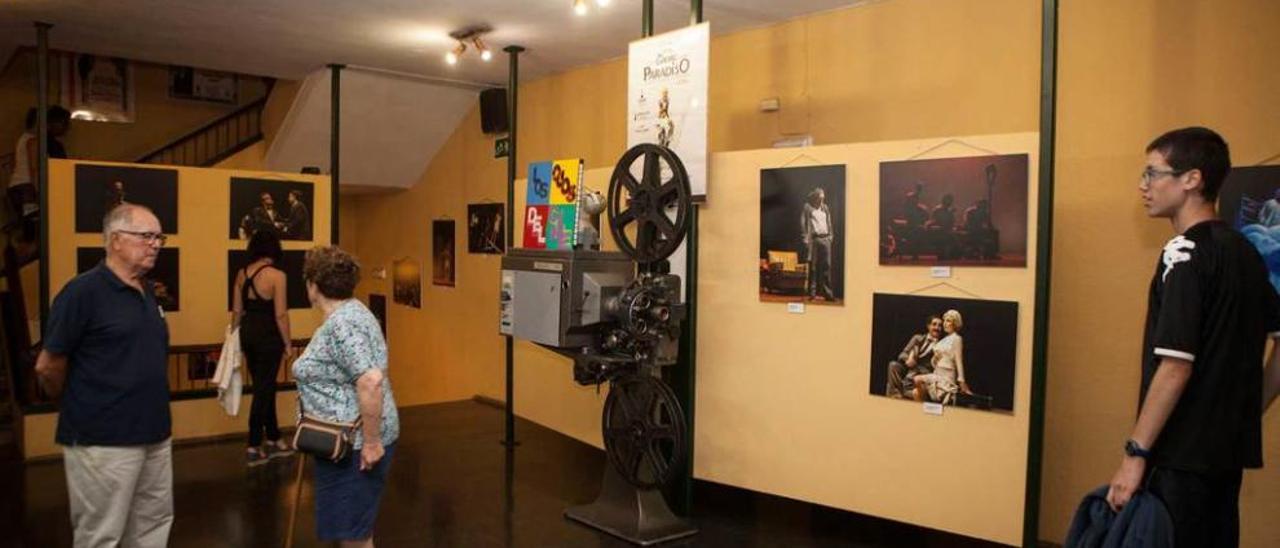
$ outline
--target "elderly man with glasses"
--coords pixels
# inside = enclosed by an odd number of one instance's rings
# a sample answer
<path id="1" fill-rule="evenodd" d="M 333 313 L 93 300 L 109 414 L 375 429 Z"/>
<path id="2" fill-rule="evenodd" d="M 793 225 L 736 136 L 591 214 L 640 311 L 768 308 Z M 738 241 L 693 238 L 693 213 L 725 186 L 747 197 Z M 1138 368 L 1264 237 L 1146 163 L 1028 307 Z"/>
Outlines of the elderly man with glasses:
<path id="1" fill-rule="evenodd" d="M 76 546 L 166 547 L 173 519 L 169 392 L 166 369 L 169 337 L 164 315 L 144 274 L 153 268 L 165 238 L 158 219 L 148 208 L 131 203 L 115 207 L 104 217 L 103 229 L 106 258 L 101 264 L 69 281 L 54 299 L 35 372 L 48 396 L 59 399 L 59 417 L 55 440 L 62 448 Z"/>

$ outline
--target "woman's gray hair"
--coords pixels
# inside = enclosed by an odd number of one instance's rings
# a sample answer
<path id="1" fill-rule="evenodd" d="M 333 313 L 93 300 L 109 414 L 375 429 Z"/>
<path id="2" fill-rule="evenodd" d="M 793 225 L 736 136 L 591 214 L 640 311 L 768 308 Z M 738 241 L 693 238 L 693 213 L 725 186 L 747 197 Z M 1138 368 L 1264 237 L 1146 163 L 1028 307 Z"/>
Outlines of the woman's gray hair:
<path id="1" fill-rule="evenodd" d="M 103 221 L 103 230 L 104 246 L 109 244 L 111 234 L 118 231 L 124 230 L 132 221 L 134 211 L 146 211 L 150 213 L 150 209 L 144 206 L 136 204 L 126 203 L 117 206 L 108 211 L 104 216 Z"/>
<path id="2" fill-rule="evenodd" d="M 962 330 L 963 324 L 963 320 L 961 314 L 956 310 L 952 309 L 946 311 L 943 315 L 943 320 L 951 320 L 956 331 Z"/>

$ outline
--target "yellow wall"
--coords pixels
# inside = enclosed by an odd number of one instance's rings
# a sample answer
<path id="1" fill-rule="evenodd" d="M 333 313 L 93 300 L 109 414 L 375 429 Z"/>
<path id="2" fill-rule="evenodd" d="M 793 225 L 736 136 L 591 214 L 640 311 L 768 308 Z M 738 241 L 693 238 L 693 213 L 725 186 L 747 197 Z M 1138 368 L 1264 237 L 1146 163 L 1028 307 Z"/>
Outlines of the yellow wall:
<path id="1" fill-rule="evenodd" d="M 221 343 L 229 317 L 226 305 L 227 286 L 226 275 L 227 250 L 244 249 L 245 242 L 228 238 L 231 177 L 251 177 L 306 182 L 314 184 L 313 225 L 316 242 L 282 241 L 285 250 L 303 250 L 328 242 L 330 221 L 329 178 L 324 176 L 196 168 L 172 168 L 178 170 L 178 213 L 180 233 L 171 235 L 165 247 L 180 249 L 180 310 L 167 313 L 172 345 L 187 345 Z M 74 174 L 76 161 L 55 160 L 50 162 L 50 208 L 52 212 L 50 230 L 50 269 L 51 297 L 76 274 L 76 247 L 101 247 L 101 234 L 75 234 L 74 229 Z M 289 311 L 294 339 L 306 338 L 319 324 L 319 315 L 308 309 Z"/>
<path id="2" fill-rule="evenodd" d="M 72 158 L 111 161 L 132 161 L 156 148 L 163 146 L 204 124 L 234 110 L 238 106 L 169 98 L 168 93 L 168 66 L 134 62 L 135 120 L 132 124 L 73 121 L 71 129 L 63 140 Z M 0 77 L 0 155 L 12 153 L 17 137 L 23 132 L 23 121 L 26 111 L 35 104 L 36 58 L 33 50 L 26 49 L 15 54 L 13 61 Z M 267 87 L 261 78 L 242 75 L 239 80 L 239 105 L 247 104 L 264 96 Z M 58 103 L 58 87 L 57 62 L 51 62 L 50 102 Z"/>
<path id="3" fill-rule="evenodd" d="M 1195 124 L 1216 128 L 1229 140 L 1235 165 L 1251 165 L 1280 152 L 1280 73 L 1272 69 L 1280 38 L 1273 28 L 1280 19 L 1280 3 L 1269 0 L 1208 1 L 1180 0 L 1115 2 L 1093 0 L 1062 2 L 1056 193 L 1042 528 L 1042 537 L 1062 541 L 1074 506 L 1085 491 L 1108 481 L 1120 462 L 1122 444 L 1130 432 L 1137 405 L 1143 313 L 1153 261 L 1172 233 L 1169 224 L 1144 217 L 1135 186 L 1147 143 L 1165 130 Z M 1280 528 L 1274 524 L 1280 505 L 1280 416 L 1274 411 L 1264 419 L 1265 470 L 1246 473 L 1241 500 L 1243 546 L 1280 546 Z"/>
<path id="4" fill-rule="evenodd" d="M 909 159 L 945 141 L 938 138 L 791 149 L 775 149 L 713 154 L 711 164 L 713 196 L 701 214 L 695 461 L 695 477 L 1009 544 L 1019 543 L 1022 532 L 1035 281 L 1035 245 L 1029 246 L 1028 268 L 955 268 L 947 286 L 930 289 L 928 295 L 1018 302 L 1017 353 L 1012 414 L 948 408 L 942 418 L 923 414 L 919 404 L 869 396 L 871 368 L 885 368 L 885 363 L 871 364 L 872 293 L 911 294 L 938 284 L 927 268 L 880 267 L 878 263 L 879 211 L 878 177 L 880 161 Z M 758 246 L 761 169 L 829 163 L 847 166 L 845 265 L 846 302 L 842 307 L 811 306 L 804 315 L 789 314 L 785 304 L 759 302 Z M 1004 154 L 1029 153 L 1029 174 L 1037 173 L 1037 134 L 1025 134 L 959 137 L 967 145 L 953 144 L 933 150 L 926 158 L 980 155 L 971 146 Z M 1027 199 L 1033 205 L 1038 197 L 1033 187 Z M 1027 221 L 1034 227 L 1037 215 L 1031 210 Z"/>
<path id="5" fill-rule="evenodd" d="M 1266 0 L 1188 0 L 1115 2 L 1085 0 L 1062 3 L 1053 284 L 1041 538 L 1061 543 L 1072 510 L 1085 491 L 1110 479 L 1136 408 L 1140 325 L 1151 261 L 1169 235 L 1168 225 L 1144 219 L 1134 200 L 1134 181 L 1146 142 L 1165 129 L 1196 123 L 1219 128 L 1232 144 L 1237 164 L 1248 165 L 1279 152 L 1280 77 L 1267 62 L 1280 47 L 1280 37 L 1266 24 L 1280 19 L 1280 4 Z M 1039 3 L 1027 1 L 957 1 L 890 0 L 713 38 L 709 125 L 712 152 L 763 148 L 784 135 L 808 133 L 824 144 L 1034 131 L 1038 127 Z M 461 254 L 456 289 L 425 287 L 422 311 L 391 305 L 393 374 L 397 392 L 415 403 L 502 393 L 502 340 L 495 335 L 497 258 Z M 504 163 L 491 158 L 491 140 L 479 134 L 476 112 L 469 114 L 415 188 L 395 195 L 364 197 L 353 212 L 360 225 L 356 248 L 361 257 L 387 266 L 392 258 L 429 253 L 429 219 L 447 215 L 461 220 L 466 203 L 503 199 Z M 529 161 L 582 155 L 593 169 L 611 166 L 625 144 L 625 60 L 615 60 L 521 85 L 520 175 Z M 523 344 L 517 355 L 517 413 L 592 442 L 600 399 L 571 385 L 568 362 Z M 1268 471 L 1247 473 L 1242 496 L 1242 546 L 1280 546 L 1280 532 L 1268 520 L 1280 507 L 1280 476 Z M 1266 417 L 1266 456 L 1271 465 L 1280 461 L 1280 418 Z M 777 113 L 758 113 L 758 100 L 777 96 L 784 107 Z M 703 248 L 731 244 L 704 232 Z M 885 504 L 902 504 L 916 496 L 895 492 Z M 764 483 L 781 477 L 771 470 L 754 470 Z M 702 314 L 700 341 L 716 324 Z M 706 432 L 699 428 L 699 451 L 708 452 Z M 700 390 L 701 398 L 742 397 L 742 392 L 712 396 Z M 704 374 L 718 365 L 708 359 L 698 365 Z M 704 287 L 702 306 L 712 306 L 709 289 Z M 709 212 L 720 206 L 713 186 Z M 711 400 L 699 400 L 699 421 Z"/>

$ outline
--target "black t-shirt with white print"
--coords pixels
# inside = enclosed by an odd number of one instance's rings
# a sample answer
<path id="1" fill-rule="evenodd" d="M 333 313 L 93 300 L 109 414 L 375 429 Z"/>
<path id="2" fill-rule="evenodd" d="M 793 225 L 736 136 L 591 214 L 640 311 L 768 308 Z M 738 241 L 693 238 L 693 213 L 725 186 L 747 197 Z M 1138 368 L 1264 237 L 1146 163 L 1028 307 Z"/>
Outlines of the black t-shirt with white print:
<path id="1" fill-rule="evenodd" d="M 1150 287 L 1144 342 L 1141 406 L 1162 356 L 1192 361 L 1192 374 L 1183 393 L 1152 449 L 1152 465 L 1196 472 L 1225 471 L 1261 467 L 1261 402 L 1263 356 L 1267 335 L 1280 336 L 1280 298 L 1269 281 L 1267 269 L 1253 245 L 1226 224 L 1216 220 L 1198 223 L 1165 244 Z"/>

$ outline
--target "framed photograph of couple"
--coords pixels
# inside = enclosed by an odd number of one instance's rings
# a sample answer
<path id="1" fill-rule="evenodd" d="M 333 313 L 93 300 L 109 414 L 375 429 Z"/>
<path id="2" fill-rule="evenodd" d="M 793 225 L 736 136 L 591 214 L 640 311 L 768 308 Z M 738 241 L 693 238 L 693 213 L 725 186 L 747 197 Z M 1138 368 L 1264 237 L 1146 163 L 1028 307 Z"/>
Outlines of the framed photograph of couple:
<path id="1" fill-rule="evenodd" d="M 281 180 L 232 177 L 230 187 L 229 239 L 248 240 L 259 230 L 267 229 L 276 231 L 281 240 L 313 241 L 314 188 L 313 183 Z"/>
<path id="2" fill-rule="evenodd" d="M 873 298 L 870 391 L 871 395 L 992 411 L 1012 412 L 1016 364 L 1018 303 L 1014 302 L 959 298 L 882 294 L 876 293 Z"/>

